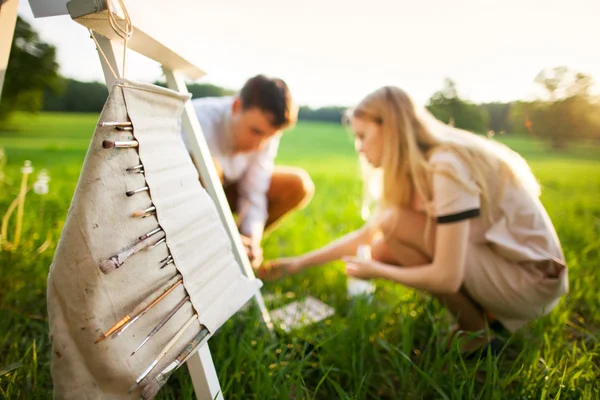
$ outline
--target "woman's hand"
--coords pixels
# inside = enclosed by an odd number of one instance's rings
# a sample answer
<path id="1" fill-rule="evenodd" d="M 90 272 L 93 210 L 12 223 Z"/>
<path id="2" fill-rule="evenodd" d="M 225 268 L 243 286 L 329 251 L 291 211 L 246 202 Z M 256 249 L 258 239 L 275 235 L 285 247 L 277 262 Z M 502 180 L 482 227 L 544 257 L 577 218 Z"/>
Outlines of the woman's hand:
<path id="1" fill-rule="evenodd" d="M 378 277 L 378 266 L 379 262 L 372 260 L 368 259 L 364 259 L 356 257 L 344 257 L 343 259 L 346 264 L 346 274 L 349 276 L 364 280 L 376 278 Z"/>
<path id="2" fill-rule="evenodd" d="M 264 280 L 274 280 L 279 279 L 287 275 L 291 275 L 296 273 L 303 269 L 304 265 L 301 257 L 290 257 L 286 258 L 282 258 L 266 262 L 256 270 L 257 277 Z"/>

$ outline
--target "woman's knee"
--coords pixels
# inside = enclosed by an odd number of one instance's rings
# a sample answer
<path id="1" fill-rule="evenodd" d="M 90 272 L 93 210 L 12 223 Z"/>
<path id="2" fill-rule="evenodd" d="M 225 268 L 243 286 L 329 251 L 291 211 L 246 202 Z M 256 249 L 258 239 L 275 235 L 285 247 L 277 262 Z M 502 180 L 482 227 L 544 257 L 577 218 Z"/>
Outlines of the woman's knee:
<path id="1" fill-rule="evenodd" d="M 381 237 L 372 242 L 371 249 L 371 259 L 384 263 L 391 264 L 396 264 L 397 262 L 394 255 L 390 250 L 384 238 Z"/>
<path id="2" fill-rule="evenodd" d="M 417 232 L 419 227 L 412 226 L 409 216 L 411 211 L 398 208 L 389 208 L 383 212 L 380 224 L 381 231 L 385 239 L 388 240 L 407 242 L 410 237 L 414 236 L 416 230 Z"/>
<path id="3" fill-rule="evenodd" d="M 389 240 L 396 237 L 396 232 L 398 229 L 398 216 L 401 210 L 397 209 L 387 209 L 382 212 L 380 223 L 380 229 L 383 236 L 385 240 Z"/>
<path id="4" fill-rule="evenodd" d="M 412 248 L 414 248 L 427 255 L 432 257 L 435 238 L 435 224 L 431 220 L 428 233 L 427 230 L 427 215 L 413 210 L 401 208 L 390 208 L 383 211 L 379 227 L 384 238 L 389 243 L 402 243 Z M 426 239 L 426 232 L 429 236 Z"/>

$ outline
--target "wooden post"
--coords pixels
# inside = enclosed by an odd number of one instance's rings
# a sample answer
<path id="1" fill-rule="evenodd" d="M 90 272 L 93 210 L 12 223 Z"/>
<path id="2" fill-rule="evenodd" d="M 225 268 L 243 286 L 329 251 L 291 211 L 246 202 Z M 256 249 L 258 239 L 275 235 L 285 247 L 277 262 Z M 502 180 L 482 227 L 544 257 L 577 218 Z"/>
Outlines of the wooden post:
<path id="1" fill-rule="evenodd" d="M 224 226 L 231 240 L 234 255 L 244 274 L 251 279 L 256 278 L 247 256 L 221 184 L 208 147 L 192 104 L 188 102 L 185 107 L 182 119 L 183 128 L 191 154 L 198 167 L 200 176 L 209 194 L 215 203 Z M 167 86 L 171 89 L 183 93 L 188 93 L 187 87 L 183 78 L 178 72 L 163 68 L 167 81 Z M 264 320 L 269 330 L 273 329 L 272 322 L 260 291 L 256 292 L 255 299 Z"/>
<path id="2" fill-rule="evenodd" d="M 14 32 L 16 24 L 18 0 L 0 0 L 0 97 L 1 99 L 3 85 L 9 59 Z"/>
<path id="3" fill-rule="evenodd" d="M 209 344 L 205 344 L 186 362 L 192 381 L 195 393 L 199 400 L 224 400 L 220 385 L 208 345 Z"/>

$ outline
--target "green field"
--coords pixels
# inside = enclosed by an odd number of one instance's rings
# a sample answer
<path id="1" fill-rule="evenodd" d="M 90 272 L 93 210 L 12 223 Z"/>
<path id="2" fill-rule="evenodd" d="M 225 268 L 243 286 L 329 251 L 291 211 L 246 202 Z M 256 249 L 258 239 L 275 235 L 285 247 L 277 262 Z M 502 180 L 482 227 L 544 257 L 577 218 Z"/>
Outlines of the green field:
<path id="1" fill-rule="evenodd" d="M 441 353 L 440 344 L 450 323 L 449 314 L 428 296 L 379 280 L 373 303 L 349 301 L 346 296 L 346 281 L 341 262 L 265 285 L 262 293 L 275 295 L 271 308 L 310 294 L 335 308 L 336 316 L 290 335 L 271 336 L 262 325 L 253 307 L 237 313 L 209 342 L 224 394 L 227 399 L 422 399 L 491 399 L 600 398 L 600 298 L 598 294 L 600 257 L 600 148 L 575 147 L 560 154 L 549 152 L 543 144 L 527 138 L 503 137 L 499 138 L 525 156 L 543 185 L 542 199 L 559 233 L 570 268 L 570 292 L 555 311 L 510 338 L 500 358 L 464 363 L 455 352 Z M 12 123 L 18 130 L 0 133 L 0 144 L 9 159 L 0 186 L 0 217 L 17 194 L 23 160 L 31 160 L 36 171 L 47 168 L 51 178 L 49 194 L 43 198 L 30 193 L 26 200 L 23 241 L 17 251 L 0 251 L 0 398 L 15 399 L 51 398 L 52 384 L 49 369 L 50 351 L 46 313 L 45 288 L 47 273 L 97 116 L 93 115 L 42 114 L 34 117 L 21 115 Z M 341 126 L 303 122 L 283 139 L 278 163 L 306 167 L 315 182 L 316 196 L 306 209 L 288 218 L 265 242 L 265 258 L 293 255 L 316 247 L 360 225 L 358 168 L 350 136 Z M 192 398 L 193 389 L 186 369 L 180 369 L 158 397 L 168 399 Z M 8 365 L 19 367 L 6 374 Z"/>

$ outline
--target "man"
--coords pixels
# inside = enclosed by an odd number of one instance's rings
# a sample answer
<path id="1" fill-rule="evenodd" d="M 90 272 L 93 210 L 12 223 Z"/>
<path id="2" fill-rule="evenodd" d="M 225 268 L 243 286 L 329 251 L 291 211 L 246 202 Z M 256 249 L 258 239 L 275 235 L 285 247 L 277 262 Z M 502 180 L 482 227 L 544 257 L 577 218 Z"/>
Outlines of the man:
<path id="1" fill-rule="evenodd" d="M 274 166 L 274 161 L 277 154 L 281 131 L 294 125 L 297 118 L 297 111 L 286 83 L 280 79 L 258 75 L 248 80 L 237 96 L 214 98 L 201 98 L 192 100 L 193 105 L 225 191 L 231 210 L 238 215 L 239 230 L 253 268 L 257 268 L 263 261 L 261 242 L 264 231 L 272 227 L 287 213 L 294 209 L 304 207 L 311 200 L 315 187 L 305 170 L 299 168 Z"/>

